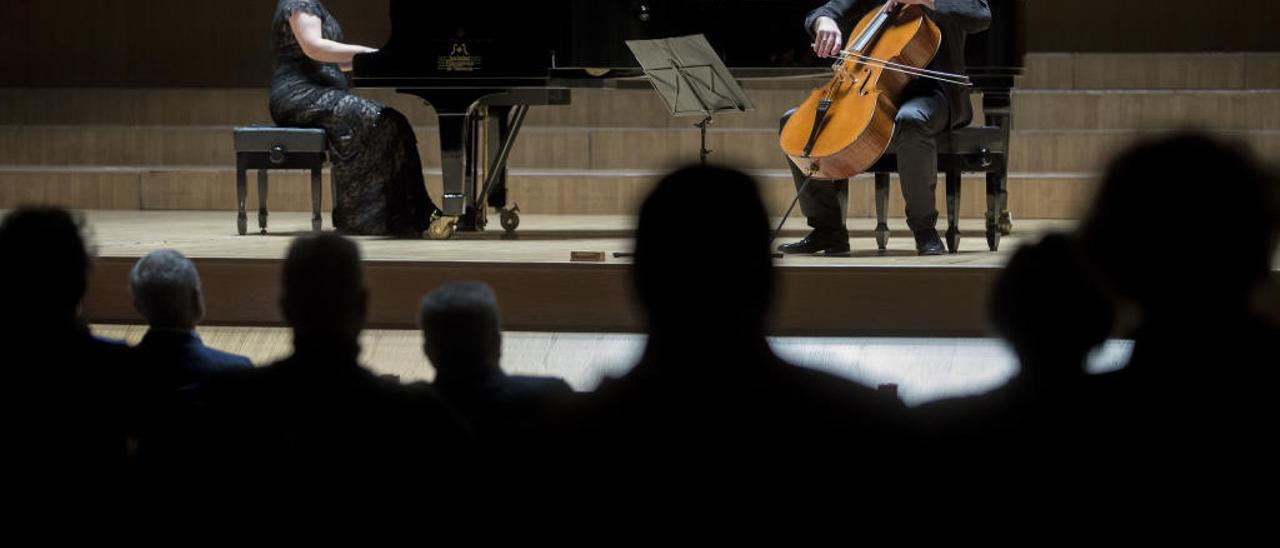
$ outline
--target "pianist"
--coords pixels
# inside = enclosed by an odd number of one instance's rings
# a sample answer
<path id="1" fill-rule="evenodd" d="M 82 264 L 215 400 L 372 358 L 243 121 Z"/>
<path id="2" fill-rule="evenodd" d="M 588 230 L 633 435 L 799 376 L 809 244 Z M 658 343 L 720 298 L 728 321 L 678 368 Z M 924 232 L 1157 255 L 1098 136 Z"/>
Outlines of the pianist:
<path id="1" fill-rule="evenodd" d="M 907 222 L 915 238 L 919 255 L 937 255 L 945 253 L 945 248 L 935 228 L 938 216 L 935 194 L 937 175 L 936 135 L 969 124 L 972 115 L 967 88 L 925 79 L 916 79 L 904 91 L 904 101 L 896 116 L 894 143 L 906 206 Z M 814 181 L 804 187 L 800 200 L 801 208 L 813 231 L 801 241 L 778 247 L 783 253 L 846 255 L 850 252 L 849 237 L 845 222 L 848 191 L 848 180 Z M 991 14 L 987 0 L 896 0 L 898 4 L 919 4 L 938 25 L 942 33 L 942 43 L 929 69 L 959 74 L 965 73 L 964 52 L 966 35 L 984 30 L 991 24 Z M 832 57 L 845 47 L 838 20 L 854 23 L 871 9 L 878 9 L 886 3 L 882 0 L 832 0 L 810 13 L 805 23 L 815 39 L 814 50 L 821 57 Z M 792 165 L 798 190 L 806 177 Z M 792 112 L 783 116 L 784 125 Z"/>
<path id="2" fill-rule="evenodd" d="M 377 103 L 348 93 L 348 83 L 342 71 L 350 69 L 354 54 L 375 51 L 370 48 L 342 43 L 343 35 L 340 26 L 319 0 L 279 0 L 273 22 L 274 70 L 270 106 L 272 119 L 280 126 L 323 128 L 328 136 L 334 189 L 333 224 L 339 231 L 350 234 L 420 237 L 437 209 L 426 192 L 420 160 L 412 127 L 400 112 Z"/>

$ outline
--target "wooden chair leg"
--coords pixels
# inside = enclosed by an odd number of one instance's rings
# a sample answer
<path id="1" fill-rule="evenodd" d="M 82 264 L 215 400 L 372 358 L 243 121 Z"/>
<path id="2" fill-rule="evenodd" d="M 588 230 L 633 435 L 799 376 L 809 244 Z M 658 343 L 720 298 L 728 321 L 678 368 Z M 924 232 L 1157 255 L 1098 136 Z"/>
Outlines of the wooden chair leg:
<path id="1" fill-rule="evenodd" d="M 239 236 L 247 234 L 247 215 L 246 210 L 247 178 L 246 169 L 239 165 L 236 167 L 236 181 L 237 203 L 237 228 Z"/>
<path id="2" fill-rule="evenodd" d="M 268 196 L 268 170 L 264 169 L 258 169 L 258 187 L 259 207 L 258 222 L 260 229 L 260 233 L 265 235 L 267 232 L 267 226 L 268 208 L 267 204 Z"/>
<path id="3" fill-rule="evenodd" d="M 322 190 L 320 169 L 318 167 L 311 170 L 311 188 L 312 222 L 312 228 L 314 232 L 319 232 L 322 228 L 321 205 L 321 194 Z"/>
<path id="4" fill-rule="evenodd" d="M 1000 225 L 1001 209 L 1001 199 L 1000 192 L 1002 175 L 1000 171 L 988 171 L 986 175 L 986 195 L 987 207 L 985 215 L 985 230 L 989 251 L 998 251 L 1002 234 Z"/>
<path id="5" fill-rule="evenodd" d="M 949 252 L 953 254 L 958 253 L 960 237 L 959 222 L 959 213 L 961 194 L 961 171 L 951 169 L 946 172 L 946 203 L 948 226 L 946 233 L 946 242 Z"/>
<path id="6" fill-rule="evenodd" d="M 1007 161 L 1001 166 L 999 182 L 999 205 L 1000 209 L 999 226 L 1000 232 L 1004 237 L 1012 234 L 1013 229 L 1011 213 L 1008 208 L 1008 166 Z"/>
<path id="7" fill-rule="evenodd" d="M 878 248 L 881 253 L 886 252 L 890 231 L 887 224 L 889 194 L 891 177 L 889 173 L 876 173 L 874 187 L 877 224 L 874 233 Z"/>

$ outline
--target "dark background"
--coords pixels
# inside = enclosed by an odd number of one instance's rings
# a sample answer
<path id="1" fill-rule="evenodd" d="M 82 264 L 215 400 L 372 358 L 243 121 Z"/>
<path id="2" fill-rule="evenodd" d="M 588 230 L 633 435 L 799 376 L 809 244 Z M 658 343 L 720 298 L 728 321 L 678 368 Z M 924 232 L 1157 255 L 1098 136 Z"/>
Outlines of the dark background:
<path id="1" fill-rule="evenodd" d="M 0 86 L 265 86 L 270 78 L 269 25 L 276 0 L 0 0 Z M 1273 30 L 1280 17 L 1280 2 L 1269 0 L 1225 0 L 1209 3 L 1198 0 L 1028 0 L 1028 50 L 1035 52 L 1266 51 L 1280 51 L 1280 34 Z M 343 25 L 350 41 L 380 47 L 389 33 L 387 0 L 324 0 Z"/>

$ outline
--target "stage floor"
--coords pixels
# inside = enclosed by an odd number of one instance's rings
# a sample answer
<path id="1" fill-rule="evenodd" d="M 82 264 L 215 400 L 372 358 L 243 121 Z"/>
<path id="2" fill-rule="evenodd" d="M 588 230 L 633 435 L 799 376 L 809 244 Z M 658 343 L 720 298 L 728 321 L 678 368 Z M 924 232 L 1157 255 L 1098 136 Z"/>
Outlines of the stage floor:
<path id="1" fill-rule="evenodd" d="M 495 287 L 508 328 L 514 331 L 635 333 L 643 330 L 643 317 L 632 293 L 629 260 L 614 258 L 612 253 L 631 251 L 634 217 L 610 216 L 525 215 L 517 239 L 504 239 L 501 229 L 482 233 L 462 233 L 448 241 L 356 237 L 365 259 L 366 282 L 371 291 L 370 328 L 413 329 L 420 296 L 444 283 L 479 280 Z M 875 249 L 871 219 L 850 219 L 855 254 L 848 258 L 788 257 L 776 261 L 778 277 L 771 331 L 776 335 L 815 336 L 988 337 L 986 308 L 991 285 L 1012 252 L 1024 242 L 1038 240 L 1045 232 L 1072 229 L 1071 221 L 1015 220 L 1015 235 L 1003 238 L 1000 252 L 988 252 L 981 218 L 964 220 L 961 253 L 934 257 L 916 257 L 912 239 L 902 219 L 891 220 L 892 236 L 888 252 L 881 257 Z M 99 257 L 85 301 L 85 316 L 96 323 L 133 324 L 140 323 L 127 290 L 127 273 L 137 258 L 155 249 L 175 248 L 196 260 L 208 299 L 208 324 L 230 326 L 283 326 L 278 308 L 280 264 L 292 237 L 310 232 L 309 214 L 293 212 L 272 213 L 268 235 L 236 235 L 234 212 L 182 211 L 86 211 L 85 216 Z M 690 239 L 717 232 L 713 221 L 676 220 L 686 225 Z M 1270 284 L 1262 307 L 1280 319 L 1280 283 Z M 808 231 L 802 219 L 791 219 L 780 240 L 795 240 Z M 570 262 L 571 251 L 605 252 L 604 262 Z M 1173 275 L 1190 253 L 1168 260 Z"/>
<path id="2" fill-rule="evenodd" d="M 515 239 L 505 239 L 495 217 L 488 232 L 460 233 L 450 241 L 402 240 L 378 237 L 357 237 L 366 261 L 428 262 L 569 263 L 572 251 L 606 251 L 607 262 L 630 262 L 612 257 L 612 253 L 630 251 L 635 218 L 622 216 L 554 215 L 523 215 Z M 208 259 L 281 259 L 293 236 L 310 232 L 309 213 L 296 212 L 271 213 L 266 236 L 256 232 L 256 212 L 250 212 L 250 235 L 237 236 L 234 212 L 187 211 L 88 211 L 86 215 L 101 257 L 139 257 L 158 248 L 175 248 L 192 258 Z M 854 238 L 852 258 L 804 257 L 789 256 L 777 262 L 779 267 L 885 266 L 990 267 L 1003 265 L 1010 251 L 1029 238 L 1037 238 L 1047 231 L 1071 229 L 1074 221 L 1015 220 L 1015 234 L 1002 239 L 1001 252 L 988 252 L 982 219 L 963 219 L 961 253 L 934 257 L 918 257 L 904 219 L 890 219 L 891 238 L 885 255 L 878 254 L 872 232 L 876 223 L 870 219 L 851 219 L 848 223 Z M 792 241 L 808 233 L 803 219 L 791 218 L 778 241 Z M 703 232 L 717 234 L 714 219 L 700 225 L 694 220 L 679 220 L 687 225 L 691 239 Z M 324 215 L 326 230 L 331 230 L 329 215 Z"/>

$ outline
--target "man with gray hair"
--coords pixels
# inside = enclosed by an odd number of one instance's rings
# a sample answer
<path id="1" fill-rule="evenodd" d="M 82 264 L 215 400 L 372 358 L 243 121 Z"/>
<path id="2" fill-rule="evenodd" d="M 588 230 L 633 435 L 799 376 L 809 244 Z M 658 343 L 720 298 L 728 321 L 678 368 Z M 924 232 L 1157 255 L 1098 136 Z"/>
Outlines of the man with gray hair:
<path id="1" fill-rule="evenodd" d="M 179 252 L 171 249 L 162 249 L 150 253 L 136 263 L 130 273 L 130 288 L 136 310 L 148 321 L 150 328 L 136 348 L 147 370 L 145 377 L 160 390 L 171 390 L 194 387 L 218 371 L 252 368 L 252 363 L 248 358 L 205 347 L 194 327 L 203 319 L 205 308 L 200 279 L 194 264 Z"/>
<path id="2" fill-rule="evenodd" d="M 424 351 L 436 371 L 433 387 L 466 417 L 483 441 L 496 441 L 526 434 L 537 420 L 573 395 L 573 389 L 562 379 L 551 377 L 509 376 L 500 367 L 502 338 L 500 317 L 496 297 L 492 289 L 483 283 L 469 282 L 445 285 L 427 294 L 421 301 L 419 319 L 424 336 Z"/>

